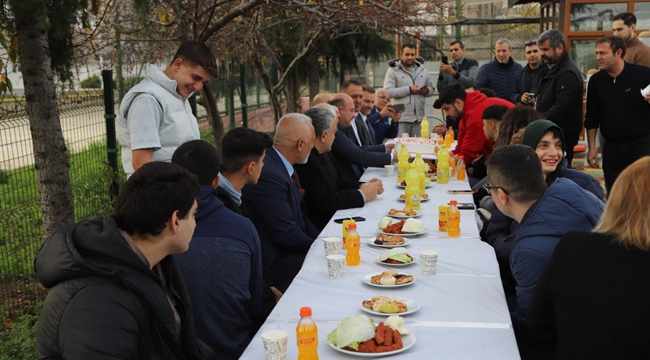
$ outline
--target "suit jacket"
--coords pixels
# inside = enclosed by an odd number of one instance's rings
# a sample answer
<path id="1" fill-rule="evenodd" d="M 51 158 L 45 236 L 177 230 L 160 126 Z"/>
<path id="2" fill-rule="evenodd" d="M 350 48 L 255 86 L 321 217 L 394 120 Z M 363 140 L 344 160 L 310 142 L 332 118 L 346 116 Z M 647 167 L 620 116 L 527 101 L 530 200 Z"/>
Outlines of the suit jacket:
<path id="1" fill-rule="evenodd" d="M 268 269 L 275 278 L 278 288 L 283 291 L 287 289 L 293 279 L 300 269 L 306 254 L 319 232 L 308 218 L 305 205 L 302 196 L 292 181 L 279 155 L 274 148 L 267 151 L 264 166 L 257 184 L 245 186 L 242 191 L 244 204 L 259 234 L 262 248 L 262 259 L 263 267 Z"/>
<path id="2" fill-rule="evenodd" d="M 308 214 L 310 218 L 319 230 L 323 229 L 337 210 L 360 207 L 364 206 L 363 196 L 359 190 L 360 183 L 355 181 L 350 181 L 343 179 L 337 180 L 327 159 L 325 154 L 320 154 L 316 148 L 313 148 L 309 157 L 307 164 L 294 166 L 301 180 L 302 187 L 305 189 L 305 201 Z"/>
<path id="3" fill-rule="evenodd" d="M 398 132 L 399 128 L 399 123 L 393 124 L 389 117 L 381 117 L 379 110 L 375 106 L 366 119 L 366 123 L 374 130 L 376 144 L 383 144 L 384 139 L 397 137 Z"/>
<path id="4" fill-rule="evenodd" d="M 367 146 L 359 147 L 349 138 L 343 126 L 338 124 L 334 142 L 331 150 L 337 165 L 341 171 L 342 178 L 349 181 L 358 181 L 362 174 L 365 167 L 380 167 L 391 164 L 392 160 L 391 154 L 385 152 L 386 147 L 382 145 Z"/>

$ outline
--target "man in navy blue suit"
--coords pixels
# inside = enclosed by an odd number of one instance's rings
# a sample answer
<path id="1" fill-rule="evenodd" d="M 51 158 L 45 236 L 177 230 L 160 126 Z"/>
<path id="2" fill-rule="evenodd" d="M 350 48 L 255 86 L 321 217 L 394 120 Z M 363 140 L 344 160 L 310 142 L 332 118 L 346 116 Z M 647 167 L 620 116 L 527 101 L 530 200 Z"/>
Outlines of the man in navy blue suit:
<path id="1" fill-rule="evenodd" d="M 315 134 L 310 118 L 303 114 L 291 113 L 283 116 L 277 124 L 273 145 L 267 152 L 261 175 L 256 185 L 248 185 L 243 188 L 243 201 L 259 234 L 262 247 L 262 263 L 276 279 L 276 286 L 284 293 L 300 269 L 306 254 L 319 232 L 308 218 L 303 198 L 304 190 L 300 188 L 300 183 L 292 165 L 306 163 L 312 150 Z"/>
<path id="2" fill-rule="evenodd" d="M 387 90 L 383 89 L 375 89 L 369 86 L 363 86 L 364 93 L 360 112 L 365 117 L 365 121 L 368 126 L 373 129 L 376 144 L 382 144 L 384 140 L 397 137 L 399 128 L 399 122 L 402 112 L 398 112 L 394 110 L 391 104 L 389 104 L 390 96 Z"/>
<path id="3" fill-rule="evenodd" d="M 346 94 L 341 93 L 334 95 L 330 103 L 339 109 L 339 116 L 336 135 L 331 150 L 338 168 L 340 171 L 339 178 L 351 181 L 358 181 L 366 167 L 381 167 L 393 163 L 393 154 L 390 154 L 395 144 L 383 145 L 359 146 L 354 143 L 350 136 L 354 136 L 344 130 L 354 121 L 355 113 L 355 106 L 351 97 Z"/>

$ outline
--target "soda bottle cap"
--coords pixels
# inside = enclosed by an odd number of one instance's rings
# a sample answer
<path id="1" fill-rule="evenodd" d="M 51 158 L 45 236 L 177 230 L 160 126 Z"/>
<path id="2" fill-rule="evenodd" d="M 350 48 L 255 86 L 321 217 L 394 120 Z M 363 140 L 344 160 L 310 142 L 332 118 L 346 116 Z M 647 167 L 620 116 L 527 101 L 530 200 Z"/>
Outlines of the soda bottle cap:
<path id="1" fill-rule="evenodd" d="M 308 317 L 312 316 L 312 311 L 311 307 L 301 307 L 300 310 L 300 316 L 303 317 Z"/>
<path id="2" fill-rule="evenodd" d="M 409 165 L 410 168 L 415 168 L 415 164 L 411 163 Z"/>
<path id="3" fill-rule="evenodd" d="M 403 142 L 401 145 L 402 148 L 405 148 L 406 146 L 405 142 L 404 144 Z"/>
<path id="4" fill-rule="evenodd" d="M 457 205 L 457 200 L 451 200 L 450 203 L 450 205 Z"/>
<path id="5" fill-rule="evenodd" d="M 352 223 L 348 225 L 349 230 L 350 229 L 355 229 L 356 231 L 357 227 L 356 223 Z"/>
<path id="6" fill-rule="evenodd" d="M 458 155 L 459 157 L 459 159 L 463 159 L 464 161 L 464 155 Z"/>
<path id="7" fill-rule="evenodd" d="M 417 157 L 420 157 L 421 155 L 420 151 L 419 153 L 418 151 L 416 154 Z"/>

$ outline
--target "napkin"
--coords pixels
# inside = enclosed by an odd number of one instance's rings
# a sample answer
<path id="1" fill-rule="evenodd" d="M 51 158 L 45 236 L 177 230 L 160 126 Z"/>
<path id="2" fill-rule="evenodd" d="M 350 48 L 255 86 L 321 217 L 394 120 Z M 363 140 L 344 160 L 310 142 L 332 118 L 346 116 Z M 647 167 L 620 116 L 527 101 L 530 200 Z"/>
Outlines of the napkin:
<path id="1" fill-rule="evenodd" d="M 641 91 L 641 95 L 645 98 L 645 97 L 650 91 L 650 85 L 647 86 L 647 87 L 641 90 L 639 91 Z"/>

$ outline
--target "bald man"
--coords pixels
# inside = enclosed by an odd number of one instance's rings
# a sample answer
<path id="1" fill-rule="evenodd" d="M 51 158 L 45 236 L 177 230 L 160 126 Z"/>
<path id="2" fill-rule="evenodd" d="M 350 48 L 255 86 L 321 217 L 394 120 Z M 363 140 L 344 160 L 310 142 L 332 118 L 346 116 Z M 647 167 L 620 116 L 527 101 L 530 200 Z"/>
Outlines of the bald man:
<path id="1" fill-rule="evenodd" d="M 243 188 L 243 201 L 258 232 L 262 248 L 262 259 L 263 267 L 267 268 L 276 279 L 276 287 L 284 293 L 301 267 L 307 252 L 319 232 L 308 218 L 303 198 L 304 190 L 300 188 L 300 182 L 294 170 L 293 165 L 306 163 L 313 147 L 315 132 L 310 118 L 303 114 L 291 113 L 283 116 L 277 124 L 273 146 L 267 152 L 260 177 L 256 185 L 248 185 Z"/>
<path id="2" fill-rule="evenodd" d="M 315 107 L 316 105 L 329 102 L 332 98 L 333 95 L 331 94 L 319 93 L 313 99 L 311 105 L 311 107 Z"/>
<path id="3" fill-rule="evenodd" d="M 393 163 L 393 155 L 391 154 L 394 144 L 384 145 L 358 146 L 354 138 L 354 134 L 350 134 L 346 130 L 354 120 L 355 116 L 355 106 L 351 97 L 346 94 L 340 93 L 334 95 L 330 103 L 338 108 L 339 114 L 337 129 L 331 151 L 339 171 L 338 178 L 353 181 L 358 181 L 366 167 L 381 167 Z"/>

